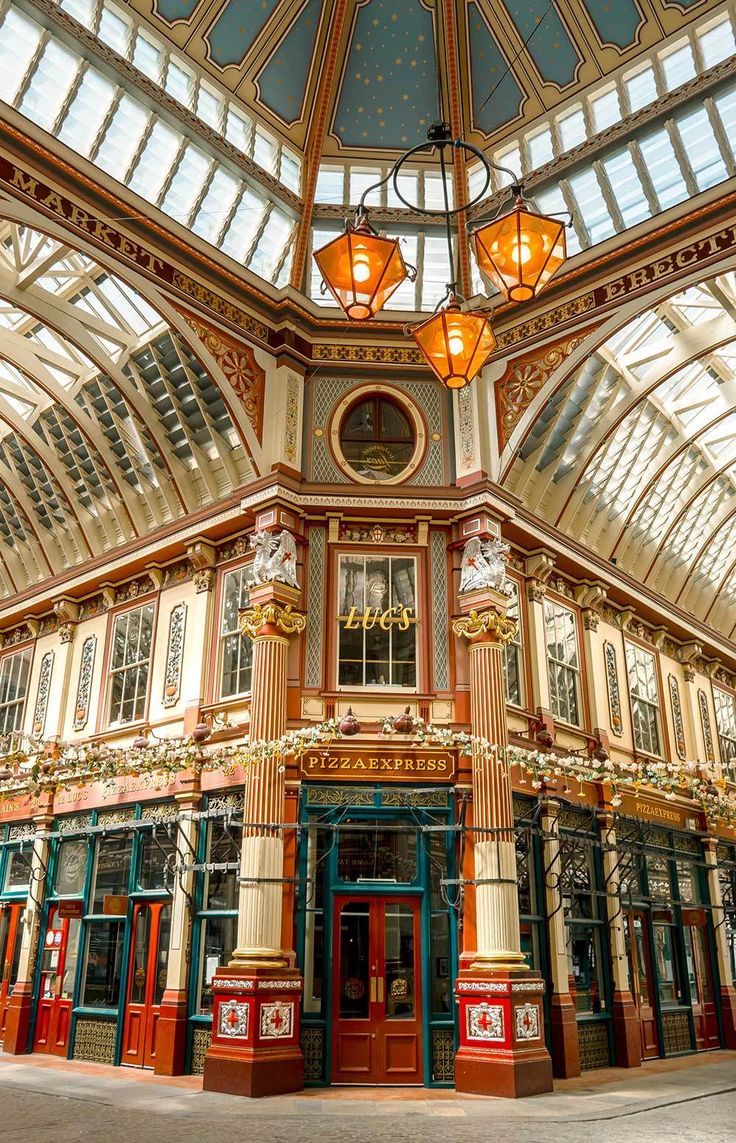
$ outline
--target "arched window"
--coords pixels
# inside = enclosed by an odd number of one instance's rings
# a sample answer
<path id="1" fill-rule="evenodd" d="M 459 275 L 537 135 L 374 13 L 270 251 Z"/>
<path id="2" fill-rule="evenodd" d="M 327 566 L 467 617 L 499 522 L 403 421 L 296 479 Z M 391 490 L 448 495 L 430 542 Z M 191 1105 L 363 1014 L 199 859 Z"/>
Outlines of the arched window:
<path id="1" fill-rule="evenodd" d="M 414 427 L 410 418 L 395 401 L 379 393 L 359 400 L 347 410 L 340 428 L 340 445 L 344 458 L 358 477 L 379 482 L 395 479 L 407 468 L 414 454 L 416 441 Z"/>

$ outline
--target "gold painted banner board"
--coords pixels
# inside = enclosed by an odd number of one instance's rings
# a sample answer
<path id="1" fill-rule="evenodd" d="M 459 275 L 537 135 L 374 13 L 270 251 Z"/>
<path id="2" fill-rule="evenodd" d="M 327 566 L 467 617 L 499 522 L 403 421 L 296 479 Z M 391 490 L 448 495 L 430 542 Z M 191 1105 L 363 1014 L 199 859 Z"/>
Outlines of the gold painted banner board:
<path id="1" fill-rule="evenodd" d="M 457 772 L 457 752 L 415 748 L 343 748 L 309 751 L 299 759 L 301 776 L 311 780 L 397 782 L 453 782 Z"/>

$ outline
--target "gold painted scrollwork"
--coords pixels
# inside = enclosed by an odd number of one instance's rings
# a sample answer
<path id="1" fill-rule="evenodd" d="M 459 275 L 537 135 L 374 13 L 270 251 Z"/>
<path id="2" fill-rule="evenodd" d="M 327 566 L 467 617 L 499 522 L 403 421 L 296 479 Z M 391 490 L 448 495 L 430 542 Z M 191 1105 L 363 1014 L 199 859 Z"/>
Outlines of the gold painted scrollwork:
<path id="1" fill-rule="evenodd" d="M 265 604 L 259 604 L 239 611 L 239 630 L 251 638 L 255 638 L 265 626 L 275 627 L 279 631 L 288 636 L 304 632 L 306 625 L 306 617 L 303 613 L 293 611 L 291 604 L 282 605 L 276 602 L 269 602 Z"/>
<path id="2" fill-rule="evenodd" d="M 516 625 L 515 621 L 490 610 L 479 613 L 472 609 L 468 614 L 453 620 L 453 631 L 456 636 L 465 638 L 472 641 L 484 635 L 488 635 L 495 641 L 502 644 L 511 643 L 516 631 Z"/>

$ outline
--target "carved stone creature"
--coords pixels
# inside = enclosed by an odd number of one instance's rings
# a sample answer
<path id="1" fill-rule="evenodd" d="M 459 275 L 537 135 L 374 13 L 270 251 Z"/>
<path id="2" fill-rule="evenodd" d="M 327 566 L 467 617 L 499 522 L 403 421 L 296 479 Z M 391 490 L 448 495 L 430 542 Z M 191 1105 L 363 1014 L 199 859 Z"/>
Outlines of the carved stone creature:
<path id="1" fill-rule="evenodd" d="M 296 588 L 300 587 L 296 577 L 297 554 L 295 539 L 286 529 L 278 535 L 263 531 L 255 532 L 250 539 L 250 545 L 256 552 L 252 568 L 253 579 L 255 584 L 278 581 L 285 583 Z"/>
<path id="2" fill-rule="evenodd" d="M 505 571 L 506 563 L 506 556 L 510 549 L 508 544 L 495 537 L 489 540 L 475 537 L 467 541 L 463 553 L 461 569 L 460 594 L 484 588 L 491 588 L 509 596 L 513 589 L 506 579 Z"/>

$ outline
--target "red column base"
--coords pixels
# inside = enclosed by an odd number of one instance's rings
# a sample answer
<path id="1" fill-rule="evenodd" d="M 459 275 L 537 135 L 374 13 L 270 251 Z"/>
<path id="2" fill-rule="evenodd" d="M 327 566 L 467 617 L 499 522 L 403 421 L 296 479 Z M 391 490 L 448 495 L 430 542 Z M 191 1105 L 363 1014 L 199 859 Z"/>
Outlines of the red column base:
<path id="1" fill-rule="evenodd" d="M 555 994 L 550 997 L 550 1015 L 551 1035 L 550 1052 L 552 1060 L 554 1076 L 560 1078 L 571 1078 L 581 1075 L 578 1031 L 575 1005 L 570 994 Z"/>
<path id="2" fill-rule="evenodd" d="M 724 1045 L 727 1049 L 736 1049 L 736 989 L 731 985 L 723 985 L 720 990 Z"/>
<path id="3" fill-rule="evenodd" d="M 639 1016 L 631 994 L 626 991 L 615 991 L 613 995 L 612 1013 L 616 1061 L 616 1067 L 632 1068 L 641 1066 L 642 1061 L 641 1048 L 641 1029 Z"/>
<path id="4" fill-rule="evenodd" d="M 187 991 L 165 990 L 163 997 L 156 1029 L 156 1051 L 154 1069 L 155 1075 L 176 1076 L 184 1074 L 186 1051 L 187 1027 Z"/>
<path id="5" fill-rule="evenodd" d="M 214 1004 L 212 1044 L 205 1057 L 203 1090 L 256 1097 L 290 1093 L 304 1090 L 304 1062 L 299 1039 L 301 1002 L 303 982 L 298 972 L 288 969 L 241 969 L 223 968 L 218 970 L 213 981 Z"/>
<path id="6" fill-rule="evenodd" d="M 458 1001 L 460 1045 L 455 1060 L 455 1087 L 458 1092 L 516 1098 L 539 1094 L 552 1091 L 552 1062 L 544 1042 L 544 1024 L 542 1002 L 544 982 L 533 970 L 483 970 L 467 969 L 460 972 L 456 985 L 456 996 Z"/>
<path id="7" fill-rule="evenodd" d="M 32 1008 L 32 984 L 16 984 L 8 1001 L 5 1032 L 3 1044 L 3 1051 L 8 1054 L 26 1054 L 30 1051 L 29 1044 L 29 1037 Z"/>

